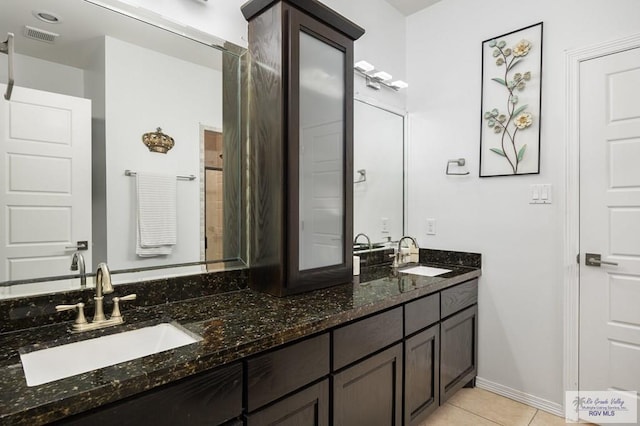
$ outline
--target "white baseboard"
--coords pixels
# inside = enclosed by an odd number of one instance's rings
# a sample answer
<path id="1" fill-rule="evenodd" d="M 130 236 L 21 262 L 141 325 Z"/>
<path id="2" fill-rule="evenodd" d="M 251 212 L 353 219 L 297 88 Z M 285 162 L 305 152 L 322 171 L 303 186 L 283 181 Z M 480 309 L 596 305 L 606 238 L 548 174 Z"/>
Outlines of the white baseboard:
<path id="1" fill-rule="evenodd" d="M 564 406 L 511 388 L 476 376 L 476 386 L 479 388 L 484 389 L 530 406 L 564 418 L 565 416 Z"/>

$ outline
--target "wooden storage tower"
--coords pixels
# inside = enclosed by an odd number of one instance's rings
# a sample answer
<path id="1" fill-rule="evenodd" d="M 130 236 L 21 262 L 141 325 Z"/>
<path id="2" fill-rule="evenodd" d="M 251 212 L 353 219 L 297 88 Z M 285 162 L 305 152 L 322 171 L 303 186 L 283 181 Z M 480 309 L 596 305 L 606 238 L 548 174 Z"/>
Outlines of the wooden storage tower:
<path id="1" fill-rule="evenodd" d="M 242 5 L 242 11 L 249 24 L 249 91 L 250 249 L 250 281 L 252 288 L 280 296 L 351 282 L 352 278 L 353 198 L 353 42 L 363 34 L 364 30 L 319 2 L 311 0 L 253 0 Z"/>

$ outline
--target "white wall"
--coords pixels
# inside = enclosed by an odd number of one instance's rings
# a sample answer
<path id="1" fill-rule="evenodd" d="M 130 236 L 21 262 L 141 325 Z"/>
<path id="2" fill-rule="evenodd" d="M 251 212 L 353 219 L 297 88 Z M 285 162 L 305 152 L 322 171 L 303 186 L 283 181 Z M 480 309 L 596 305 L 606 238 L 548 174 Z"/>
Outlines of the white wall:
<path id="1" fill-rule="evenodd" d="M 403 233 L 403 153 L 404 117 L 360 101 L 354 101 L 354 177 L 357 181 L 361 176 L 356 171 L 360 169 L 366 170 L 366 181 L 354 185 L 354 235 L 364 233 L 370 238 L 372 243 L 387 241 L 388 236 L 393 241 L 398 241 Z M 386 218 L 386 232 L 383 231 L 382 218 Z M 360 237 L 358 243 L 366 243 L 366 239 Z"/>
<path id="2" fill-rule="evenodd" d="M 365 60 L 380 69 L 392 75 L 396 79 L 407 81 L 406 54 L 406 28 L 405 17 L 393 7 L 383 0 L 322 0 L 322 2 L 358 25 L 364 28 L 366 32 L 354 45 L 354 61 Z M 364 79 L 356 75 L 354 81 L 354 91 L 357 96 L 372 98 L 386 105 L 404 110 L 406 105 L 406 94 L 404 90 L 397 92 L 383 87 L 378 91 L 366 87 Z"/>
<path id="3" fill-rule="evenodd" d="M 195 28 L 199 30 L 213 35 L 242 47 L 247 47 L 247 38 L 246 21 L 243 16 L 240 8 L 247 0 L 215 0 L 209 1 L 197 0 L 104 0 L 104 3 L 116 5 L 120 3 L 125 3 L 151 11 L 171 21 Z M 153 16 L 146 13 L 141 14 L 153 19 Z"/>
<path id="4" fill-rule="evenodd" d="M 14 71 L 15 87 L 24 87 L 56 93 L 79 97 L 84 97 L 83 78 L 83 70 L 76 68 L 16 53 L 14 56 Z M 5 84 L 8 82 L 8 56 L 3 53 L 0 57 L 0 81 Z"/>
<path id="5" fill-rule="evenodd" d="M 396 79 L 406 80 L 407 76 L 406 68 L 405 17 L 384 0 L 320 0 L 325 4 L 365 29 L 366 33 L 355 43 L 355 61 L 364 60 L 389 73 Z M 201 0 L 102 0 L 112 4 L 125 3 L 151 11 L 167 19 L 193 27 L 243 47 L 247 47 L 247 23 L 242 14 L 240 8 L 247 0 L 218 0 L 205 2 Z M 405 109 L 405 92 L 394 92 L 386 88 L 376 91 L 365 86 L 363 78 L 355 76 L 355 90 L 356 94 L 373 98 L 387 105 Z M 154 17 L 143 11 L 142 15 Z"/>
<path id="6" fill-rule="evenodd" d="M 565 92 L 564 54 L 566 50 L 640 32 L 640 3 L 636 0 L 542 0 L 527 4 L 506 0 L 445 0 L 407 18 L 408 108 L 410 112 L 409 233 L 418 236 L 422 247 L 479 252 L 483 254 L 483 276 L 480 282 L 479 377 L 560 405 L 563 397 L 563 253 Z M 543 81 L 542 86 L 541 174 L 529 176 L 478 178 L 480 115 L 481 41 L 540 21 L 544 21 Z M 529 184 L 548 183 L 553 185 L 553 205 L 528 205 Z M 466 157 L 471 173 L 468 177 L 447 177 L 444 173 L 447 158 Z M 437 219 L 437 236 L 426 236 L 426 217 Z"/>
<path id="7" fill-rule="evenodd" d="M 135 178 L 124 176 L 124 170 L 170 173 L 177 175 L 200 175 L 200 124 L 222 129 L 222 76 L 220 72 L 171 57 L 112 38 L 105 39 L 106 50 L 106 143 L 107 225 L 109 237 L 107 257 L 109 264 L 122 268 L 155 266 L 170 263 L 190 262 L 200 259 L 200 208 L 200 188 L 199 177 L 194 181 L 177 181 L 178 228 L 177 243 L 171 255 L 140 259 L 135 253 L 136 239 Z M 144 133 L 154 131 L 158 126 L 175 139 L 175 147 L 166 154 L 150 152 L 140 139 Z"/>

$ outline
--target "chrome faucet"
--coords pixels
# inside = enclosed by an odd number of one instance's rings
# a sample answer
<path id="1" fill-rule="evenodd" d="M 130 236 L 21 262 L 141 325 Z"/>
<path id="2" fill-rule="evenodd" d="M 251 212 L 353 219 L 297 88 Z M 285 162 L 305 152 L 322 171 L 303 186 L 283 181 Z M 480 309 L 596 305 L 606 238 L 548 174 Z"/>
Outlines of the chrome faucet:
<path id="1" fill-rule="evenodd" d="M 70 268 L 71 271 L 79 271 L 80 279 L 80 288 L 86 288 L 86 276 L 85 261 L 83 255 L 79 252 L 75 252 L 72 257 L 72 262 Z"/>
<path id="2" fill-rule="evenodd" d="M 99 263 L 96 269 L 96 293 L 94 298 L 95 304 L 95 310 L 92 322 L 88 322 L 84 314 L 84 308 L 85 304 L 81 302 L 73 305 L 57 305 L 55 309 L 59 312 L 69 310 L 78 310 L 78 314 L 71 330 L 73 333 L 78 332 L 98 329 L 123 323 L 124 321 L 119 308 L 119 301 L 136 300 L 136 294 L 131 294 L 126 296 L 113 298 L 113 310 L 110 319 L 105 318 L 103 305 L 104 299 L 104 294 L 108 294 L 114 291 L 108 266 L 104 263 Z"/>
<path id="3" fill-rule="evenodd" d="M 358 233 L 355 237 L 353 241 L 353 243 L 354 247 L 357 243 L 358 238 L 362 236 L 365 237 L 368 243 L 369 250 L 372 250 L 372 244 L 370 238 L 364 233 Z"/>
<path id="4" fill-rule="evenodd" d="M 393 255 L 394 259 L 392 266 L 394 268 L 398 267 L 407 263 L 406 256 L 402 254 L 402 243 L 406 238 L 412 241 L 413 245 L 416 249 L 420 249 L 416 240 L 416 239 L 410 236 L 402 236 L 398 242 L 398 246 L 395 254 Z"/>

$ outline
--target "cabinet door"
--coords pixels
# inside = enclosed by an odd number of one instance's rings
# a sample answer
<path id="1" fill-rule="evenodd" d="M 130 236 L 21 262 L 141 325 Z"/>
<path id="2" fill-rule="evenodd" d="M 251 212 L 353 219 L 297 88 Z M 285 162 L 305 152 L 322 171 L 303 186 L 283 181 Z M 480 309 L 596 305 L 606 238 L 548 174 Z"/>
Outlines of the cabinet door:
<path id="1" fill-rule="evenodd" d="M 439 406 L 439 355 L 440 351 L 439 340 L 440 329 L 438 324 L 430 328 L 419 333 L 405 341 L 405 382 L 404 421 L 405 425 L 418 425 L 432 412 Z"/>
<path id="2" fill-rule="evenodd" d="M 328 378 L 323 381 L 296 393 L 275 404 L 257 412 L 247 417 L 247 426 L 327 426 L 329 423 L 329 389 Z"/>
<path id="3" fill-rule="evenodd" d="M 289 14 L 290 72 L 289 76 L 288 177 L 289 278 L 289 286 L 318 287 L 328 283 L 344 283 L 352 280 L 352 269 L 353 165 L 353 103 L 352 40 L 299 10 L 292 7 Z"/>
<path id="4" fill-rule="evenodd" d="M 440 403 L 443 403 L 458 390 L 474 379 L 477 373 L 477 305 L 474 305 L 441 322 L 441 355 L 440 388 Z"/>
<path id="5" fill-rule="evenodd" d="M 355 425 L 382 426 L 400 425 L 402 416 L 402 367 L 403 363 L 402 350 L 402 343 L 390 348 L 336 374 L 333 383 L 333 418 L 335 426 L 351 426 Z"/>

